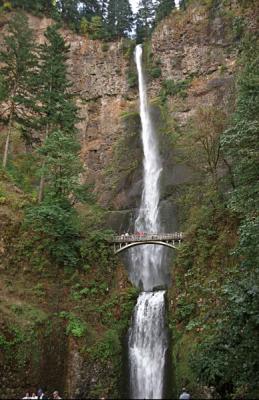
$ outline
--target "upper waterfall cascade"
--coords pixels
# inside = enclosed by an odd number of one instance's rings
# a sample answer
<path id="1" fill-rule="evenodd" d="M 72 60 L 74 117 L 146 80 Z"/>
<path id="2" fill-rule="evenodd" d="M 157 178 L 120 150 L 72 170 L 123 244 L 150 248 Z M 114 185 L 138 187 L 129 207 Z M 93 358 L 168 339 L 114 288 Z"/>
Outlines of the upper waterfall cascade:
<path id="1" fill-rule="evenodd" d="M 135 58 L 137 67 L 139 87 L 140 109 L 140 113 L 142 129 L 141 135 L 143 147 L 143 187 L 141 203 L 135 225 L 135 231 L 142 231 L 151 233 L 161 232 L 159 213 L 160 187 L 160 179 L 162 171 L 162 166 L 159 152 L 159 148 L 155 133 L 152 124 L 148 102 L 147 93 L 142 64 L 142 49 L 141 45 L 137 45 L 135 53 Z M 164 251 L 161 246 L 144 245 L 140 247 L 132 249 L 131 254 L 132 263 L 130 271 L 130 277 L 136 286 L 140 286 L 140 281 L 144 290 L 151 290 L 156 286 L 165 284 L 164 272 L 161 267 Z"/>

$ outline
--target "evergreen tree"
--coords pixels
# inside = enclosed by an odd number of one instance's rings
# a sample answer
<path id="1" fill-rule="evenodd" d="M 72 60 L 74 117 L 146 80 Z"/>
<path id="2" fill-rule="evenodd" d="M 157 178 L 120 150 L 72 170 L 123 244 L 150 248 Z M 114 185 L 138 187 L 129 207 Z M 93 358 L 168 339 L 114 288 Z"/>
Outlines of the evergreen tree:
<path id="1" fill-rule="evenodd" d="M 88 20 L 90 20 L 92 17 L 97 16 L 101 17 L 103 20 L 104 14 L 104 6 L 105 2 L 103 2 L 103 4 L 100 3 L 96 0 L 83 0 L 81 1 L 80 2 L 80 8 L 79 6 L 80 17 L 84 17 Z"/>
<path id="2" fill-rule="evenodd" d="M 79 174 L 82 168 L 79 154 L 80 146 L 76 138 L 77 131 L 75 125 L 77 121 L 77 109 L 69 92 L 70 84 L 67 78 L 67 69 L 66 64 L 69 48 L 58 31 L 58 25 L 53 25 L 47 29 L 45 36 L 47 40 L 40 48 L 41 69 L 38 78 L 39 90 L 36 109 L 40 116 L 37 123 L 44 135 L 43 143 L 38 152 L 42 158 L 41 177 L 39 196 L 39 205 L 29 208 L 26 220 L 35 234 L 35 240 L 39 240 L 47 250 L 54 261 L 61 265 L 76 266 L 80 258 L 80 243 L 79 226 L 77 213 L 73 206 L 76 200 L 81 199 L 84 188 L 79 184 Z"/>
<path id="3" fill-rule="evenodd" d="M 20 8 L 29 12 L 46 12 L 50 13 L 54 7 L 55 5 L 55 0 L 12 0 L 11 3 L 14 8 Z"/>
<path id="4" fill-rule="evenodd" d="M 189 0 L 180 0 L 179 5 L 181 9 L 185 10 L 187 7 L 189 3 Z"/>
<path id="5" fill-rule="evenodd" d="M 79 186 L 78 176 L 82 169 L 79 155 L 80 145 L 77 141 L 75 135 L 75 131 L 73 132 L 59 130 L 51 133 L 48 137 L 43 145 L 39 150 L 39 153 L 42 154 L 45 160 L 44 167 L 44 175 L 47 182 L 46 192 L 46 196 L 50 198 L 50 199 L 69 200 L 70 195 L 76 198 Z"/>
<path id="6" fill-rule="evenodd" d="M 131 30 L 133 23 L 133 16 L 131 6 L 128 0 L 109 0 L 107 11 L 107 31 L 109 37 L 121 37 L 126 36 Z"/>
<path id="7" fill-rule="evenodd" d="M 6 167 L 12 130 L 15 124 L 25 127 L 30 124 L 33 100 L 34 78 L 37 60 L 32 32 L 28 26 L 27 18 L 24 15 L 18 14 L 10 21 L 8 29 L 8 34 L 4 39 L 5 49 L 0 54 L 0 60 L 3 65 L 0 71 L 1 93 L 2 100 L 6 100 L 7 108 L 2 109 L 1 118 L 7 125 L 7 133 L 3 158 L 3 167 Z"/>
<path id="8" fill-rule="evenodd" d="M 75 28 L 79 28 L 80 19 L 79 8 L 80 3 L 79 0 L 57 0 L 57 1 L 56 5 L 60 13 L 62 18 L 70 27 Z"/>
<path id="9" fill-rule="evenodd" d="M 68 57 L 69 47 L 65 42 L 62 36 L 58 33 L 58 25 L 54 25 L 47 28 L 45 35 L 47 42 L 42 45 L 40 49 L 40 55 L 41 67 L 38 79 L 38 84 L 39 88 L 38 99 L 36 110 L 40 116 L 38 120 L 38 127 L 43 132 L 44 142 L 52 132 L 60 129 L 64 132 L 71 134 L 75 132 L 75 124 L 77 119 L 76 112 L 76 108 L 72 100 L 72 96 L 69 92 L 70 84 L 67 79 L 67 72 L 66 61 Z M 44 172 L 41 179 L 39 194 L 39 201 L 41 201 L 43 196 L 44 180 Z"/>
<path id="10" fill-rule="evenodd" d="M 160 0 L 157 5 L 156 7 L 155 16 L 155 23 L 157 23 L 163 19 L 171 13 L 172 9 L 176 8 L 175 7 L 175 1 L 173 0 Z"/>
<path id="11" fill-rule="evenodd" d="M 140 0 L 139 5 L 138 11 L 136 17 L 136 32 L 137 42 L 142 43 L 145 38 L 149 37 L 151 32 L 155 16 L 155 8 L 153 3 L 152 0 Z"/>

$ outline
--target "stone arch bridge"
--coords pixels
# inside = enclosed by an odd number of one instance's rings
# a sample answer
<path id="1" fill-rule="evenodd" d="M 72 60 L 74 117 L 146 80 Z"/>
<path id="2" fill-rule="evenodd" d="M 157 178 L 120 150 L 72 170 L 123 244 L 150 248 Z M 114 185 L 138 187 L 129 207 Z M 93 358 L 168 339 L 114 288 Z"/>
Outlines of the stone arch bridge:
<path id="1" fill-rule="evenodd" d="M 128 235 L 130 234 L 117 235 L 113 236 L 109 241 L 114 247 L 114 254 L 118 254 L 130 248 L 141 245 L 147 244 L 160 245 L 168 247 L 172 249 L 176 249 L 183 239 L 183 232 L 173 232 L 175 233 L 159 234 L 136 234 Z"/>

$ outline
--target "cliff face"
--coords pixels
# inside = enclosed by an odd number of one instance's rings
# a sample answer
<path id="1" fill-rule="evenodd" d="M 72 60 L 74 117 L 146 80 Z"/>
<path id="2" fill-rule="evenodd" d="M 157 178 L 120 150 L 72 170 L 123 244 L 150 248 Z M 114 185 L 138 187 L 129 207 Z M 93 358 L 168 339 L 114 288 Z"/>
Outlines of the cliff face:
<path id="1" fill-rule="evenodd" d="M 124 55 L 124 40 L 108 43 L 91 40 L 85 36 L 80 36 L 68 30 L 60 30 L 70 47 L 70 53 L 68 62 L 70 77 L 73 83 L 72 91 L 76 97 L 77 104 L 79 108 L 79 116 L 81 120 L 78 125 L 79 131 L 79 138 L 82 146 L 81 155 L 85 170 L 82 180 L 94 184 L 101 204 L 106 205 L 111 201 L 109 193 L 111 187 L 104 185 L 105 178 L 104 174 L 113 156 L 113 147 L 123 134 L 124 126 L 121 116 L 130 105 L 132 98 L 136 97 L 136 91 L 130 89 L 127 80 L 127 74 L 129 63 Z M 46 18 L 40 19 L 29 15 L 29 23 L 35 33 L 38 43 L 44 42 L 44 29 L 53 22 Z"/>
<path id="2" fill-rule="evenodd" d="M 236 59 L 237 49 L 234 44 L 234 38 L 230 33 L 230 21 L 227 15 L 222 14 L 217 9 L 208 11 L 205 7 L 192 7 L 183 15 L 179 15 L 175 12 L 161 24 L 155 32 L 152 38 L 152 51 L 155 58 L 160 60 L 162 73 L 160 81 L 157 81 L 151 84 L 150 92 L 156 96 L 161 87 L 161 80 L 170 79 L 176 81 L 190 79 L 187 90 L 186 97 L 183 104 L 179 101 L 179 97 L 170 98 L 170 111 L 180 126 L 185 125 L 189 117 L 193 115 L 198 108 L 203 105 L 219 105 L 227 101 L 233 81 L 233 75 L 236 69 Z"/>

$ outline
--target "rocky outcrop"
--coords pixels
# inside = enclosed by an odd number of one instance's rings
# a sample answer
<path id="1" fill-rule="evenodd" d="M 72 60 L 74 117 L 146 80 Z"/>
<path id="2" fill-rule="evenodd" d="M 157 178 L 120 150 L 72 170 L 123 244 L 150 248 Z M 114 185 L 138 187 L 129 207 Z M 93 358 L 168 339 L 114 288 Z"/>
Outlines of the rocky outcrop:
<path id="1" fill-rule="evenodd" d="M 233 83 L 233 75 L 236 69 L 236 63 L 237 47 L 232 45 L 235 39 L 231 31 L 231 22 L 225 14 L 217 9 L 213 10 L 202 7 L 191 7 L 184 13 L 176 11 L 159 25 L 152 38 L 152 52 L 155 59 L 159 61 L 161 68 L 161 76 L 160 80 L 153 81 L 150 86 L 150 92 L 152 96 L 156 96 L 165 80 L 182 81 L 188 81 L 185 100 L 176 95 L 169 98 L 169 109 L 172 115 L 181 126 L 185 125 L 189 117 L 193 115 L 199 106 L 208 105 L 218 105 L 228 101 Z"/>

